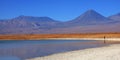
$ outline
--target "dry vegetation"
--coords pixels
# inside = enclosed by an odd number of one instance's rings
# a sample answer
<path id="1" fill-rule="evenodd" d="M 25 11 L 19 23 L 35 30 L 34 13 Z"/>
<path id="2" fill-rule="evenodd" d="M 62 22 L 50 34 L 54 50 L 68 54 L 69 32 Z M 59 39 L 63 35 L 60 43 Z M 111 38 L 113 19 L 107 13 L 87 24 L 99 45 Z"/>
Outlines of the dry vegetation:
<path id="1" fill-rule="evenodd" d="M 27 40 L 32 39 L 40 39 L 53 38 L 103 38 L 105 36 L 107 38 L 120 38 L 120 33 L 89 33 L 91 34 L 87 33 L 83 33 L 85 34 L 24 34 L 16 35 L 18 34 L 8 35 L 0 35 L 0 40 L 4 40 L 2 39 L 7 40 L 13 39 L 16 40 L 24 39 L 26 40 L 29 39 Z"/>

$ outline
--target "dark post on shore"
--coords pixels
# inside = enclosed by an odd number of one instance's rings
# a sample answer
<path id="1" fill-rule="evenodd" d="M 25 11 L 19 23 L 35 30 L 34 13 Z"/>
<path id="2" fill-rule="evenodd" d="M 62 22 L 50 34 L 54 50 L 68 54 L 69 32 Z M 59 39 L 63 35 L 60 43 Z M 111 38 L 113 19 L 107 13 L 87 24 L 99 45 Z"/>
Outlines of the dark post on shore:
<path id="1" fill-rule="evenodd" d="M 106 37 L 104 35 L 104 43 L 106 43 L 105 39 Z"/>

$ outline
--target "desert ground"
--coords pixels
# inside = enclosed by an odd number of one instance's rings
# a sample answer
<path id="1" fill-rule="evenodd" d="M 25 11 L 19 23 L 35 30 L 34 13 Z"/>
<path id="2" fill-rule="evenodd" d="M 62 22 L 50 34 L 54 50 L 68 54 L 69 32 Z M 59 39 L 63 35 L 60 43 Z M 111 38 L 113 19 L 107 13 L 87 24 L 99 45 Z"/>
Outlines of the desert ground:
<path id="1" fill-rule="evenodd" d="M 104 36 L 106 38 L 120 38 L 120 33 L 86 33 L 76 34 L 72 33 L 74 34 L 10 34 L 4 35 L 0 35 L 0 40 L 12 40 L 10 39 L 15 40 L 33 40 L 46 39 L 55 39 L 53 38 L 57 39 L 55 38 L 62 38 L 60 39 L 64 38 L 62 39 L 69 38 L 95 38 L 93 39 L 98 38 L 102 38 L 103 40 Z"/>
<path id="2" fill-rule="evenodd" d="M 120 60 L 120 56 L 119 58 L 120 54 L 120 44 L 114 44 L 116 45 L 112 44 L 114 45 L 104 46 L 106 47 L 93 48 L 81 50 L 73 51 L 62 53 L 55 54 L 47 56 L 42 57 L 38 57 L 29 59 L 26 60 Z"/>

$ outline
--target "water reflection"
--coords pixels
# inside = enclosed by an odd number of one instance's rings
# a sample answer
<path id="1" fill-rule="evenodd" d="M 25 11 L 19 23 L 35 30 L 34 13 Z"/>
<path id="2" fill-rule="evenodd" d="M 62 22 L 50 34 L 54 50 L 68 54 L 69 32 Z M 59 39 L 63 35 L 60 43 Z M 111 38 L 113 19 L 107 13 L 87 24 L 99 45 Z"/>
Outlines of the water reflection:
<path id="1" fill-rule="evenodd" d="M 0 60 L 22 60 L 20 58 L 11 56 L 2 56 L 1 55 Z"/>
<path id="2" fill-rule="evenodd" d="M 0 43 L 0 60 L 4 60 L 5 59 L 1 58 L 2 56 L 4 57 L 8 57 L 10 60 L 10 56 L 12 56 L 11 58 L 12 60 L 17 59 L 15 60 L 23 59 L 21 60 L 35 57 L 45 56 L 51 54 L 63 52 L 75 50 L 81 49 L 95 47 L 102 46 L 105 44 L 101 44 L 104 42 L 98 41 L 88 41 L 72 40 L 69 41 L 67 40 L 68 41 L 64 40 L 61 41 L 57 40 L 58 41 L 52 40 L 47 40 L 45 41 L 19 41 L 7 42 L 3 42 L 3 41 Z"/>

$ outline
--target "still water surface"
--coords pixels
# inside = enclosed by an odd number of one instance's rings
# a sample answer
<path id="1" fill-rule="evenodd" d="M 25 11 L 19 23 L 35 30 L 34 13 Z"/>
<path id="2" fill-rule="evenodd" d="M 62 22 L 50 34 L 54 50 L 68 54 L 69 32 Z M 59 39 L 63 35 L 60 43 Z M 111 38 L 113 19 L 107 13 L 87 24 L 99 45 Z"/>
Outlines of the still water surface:
<path id="1" fill-rule="evenodd" d="M 11 40 L 9 41 L 0 41 L 0 60 L 22 60 L 30 58 L 39 57 L 46 56 L 52 54 L 63 52 L 71 51 L 76 50 L 88 48 L 98 47 L 100 46 L 104 46 L 105 44 L 104 45 L 102 41 L 97 41 L 91 40 L 87 41 L 89 40 L 38 40 L 40 41 L 36 40 L 31 40 L 33 41 L 28 40 L 24 40 L 20 41 L 21 40 L 17 41 Z"/>

